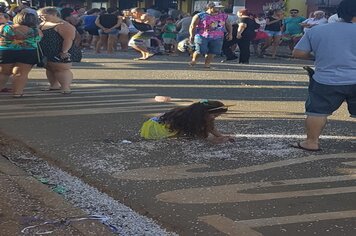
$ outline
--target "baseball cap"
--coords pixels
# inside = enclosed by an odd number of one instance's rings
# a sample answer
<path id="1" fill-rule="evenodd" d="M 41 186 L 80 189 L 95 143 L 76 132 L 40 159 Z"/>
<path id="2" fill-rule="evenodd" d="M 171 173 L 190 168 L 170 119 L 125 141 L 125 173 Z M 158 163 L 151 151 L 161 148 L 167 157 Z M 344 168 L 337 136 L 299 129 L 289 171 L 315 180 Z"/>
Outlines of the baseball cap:
<path id="1" fill-rule="evenodd" d="M 222 5 L 221 2 L 215 1 L 214 2 L 210 2 L 207 4 L 207 8 L 213 8 L 214 7 L 218 8 L 222 8 L 226 7 Z"/>

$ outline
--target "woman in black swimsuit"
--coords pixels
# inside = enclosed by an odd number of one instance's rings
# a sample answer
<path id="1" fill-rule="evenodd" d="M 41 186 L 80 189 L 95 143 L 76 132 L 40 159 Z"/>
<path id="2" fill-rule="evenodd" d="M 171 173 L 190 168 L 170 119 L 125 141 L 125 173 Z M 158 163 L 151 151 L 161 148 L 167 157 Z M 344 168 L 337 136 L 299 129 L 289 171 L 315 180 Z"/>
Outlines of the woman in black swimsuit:
<path id="1" fill-rule="evenodd" d="M 48 58 L 48 62 L 45 67 L 46 69 L 46 74 L 50 84 L 49 90 L 60 90 L 64 94 L 71 93 L 70 86 L 73 79 L 73 74 L 71 71 L 72 61 L 80 61 L 81 57 L 81 53 L 75 45 L 74 43 L 76 32 L 75 27 L 69 23 L 61 19 L 57 10 L 55 7 L 46 7 L 39 10 L 38 14 L 42 21 L 40 28 L 44 34 L 40 44 L 44 54 Z"/>

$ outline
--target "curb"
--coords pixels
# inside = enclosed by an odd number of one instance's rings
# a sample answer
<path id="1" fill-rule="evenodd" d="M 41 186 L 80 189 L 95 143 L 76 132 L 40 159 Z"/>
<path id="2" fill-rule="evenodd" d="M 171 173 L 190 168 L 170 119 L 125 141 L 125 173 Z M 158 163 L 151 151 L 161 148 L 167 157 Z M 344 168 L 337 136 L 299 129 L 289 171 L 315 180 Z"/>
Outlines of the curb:
<path id="1" fill-rule="evenodd" d="M 61 220 L 73 217 L 84 217 L 88 216 L 85 212 L 80 209 L 75 207 L 69 203 L 59 195 L 51 191 L 47 186 L 42 184 L 37 180 L 12 163 L 0 154 L 0 189 L 2 193 L 0 196 L 0 220 L 0 235 L 22 235 L 21 230 L 28 226 L 42 224 L 44 221 L 38 221 L 35 223 L 29 223 L 25 224 L 21 219 L 27 217 L 34 218 L 40 213 L 49 219 L 45 221 L 54 221 Z M 111 231 L 103 224 L 96 220 L 85 220 L 81 221 L 72 222 L 68 225 L 58 227 L 58 233 L 55 227 L 53 232 L 57 235 L 113 235 Z"/>

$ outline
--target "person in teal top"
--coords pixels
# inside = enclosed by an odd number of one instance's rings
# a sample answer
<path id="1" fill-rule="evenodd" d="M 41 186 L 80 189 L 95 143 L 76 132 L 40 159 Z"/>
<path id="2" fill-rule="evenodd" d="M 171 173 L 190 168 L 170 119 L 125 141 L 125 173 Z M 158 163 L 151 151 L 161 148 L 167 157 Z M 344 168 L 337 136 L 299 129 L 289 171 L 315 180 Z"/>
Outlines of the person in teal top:
<path id="1" fill-rule="evenodd" d="M 9 78 L 12 78 L 12 87 L 13 97 L 16 98 L 22 97 L 24 88 L 28 79 L 28 75 L 34 64 L 38 64 L 39 58 L 37 48 L 37 44 L 41 39 L 42 34 L 38 27 L 38 19 L 36 15 L 23 11 L 14 16 L 13 25 L 4 24 L 0 26 L 0 70 L 1 68 L 0 77 L 0 91 L 3 91 Z"/>
<path id="2" fill-rule="evenodd" d="M 300 23 L 302 23 L 307 18 L 298 15 L 300 10 L 296 9 L 291 9 L 290 12 L 291 16 L 287 18 L 284 19 L 283 23 L 283 27 L 284 35 L 282 39 L 282 40 L 287 41 L 288 41 L 288 45 L 291 51 L 293 51 L 294 47 L 301 38 L 303 34 L 303 29 Z"/>
<path id="3" fill-rule="evenodd" d="M 166 23 L 163 28 L 162 31 L 163 32 L 162 37 L 164 44 L 165 49 L 167 53 L 175 53 L 177 48 L 177 40 L 176 42 L 177 34 L 177 28 L 173 18 L 167 18 L 166 21 Z"/>

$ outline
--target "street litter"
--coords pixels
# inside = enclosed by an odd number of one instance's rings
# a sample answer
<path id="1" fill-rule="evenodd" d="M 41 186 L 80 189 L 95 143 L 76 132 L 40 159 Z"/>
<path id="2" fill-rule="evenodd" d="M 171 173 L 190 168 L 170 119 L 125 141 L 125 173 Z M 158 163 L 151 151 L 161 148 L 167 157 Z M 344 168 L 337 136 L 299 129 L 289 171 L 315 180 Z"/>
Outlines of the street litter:
<path id="1" fill-rule="evenodd" d="M 53 184 L 50 183 L 48 179 L 44 178 L 37 178 L 39 182 L 40 181 L 43 184 L 50 186 L 51 190 L 59 194 L 63 194 L 68 191 L 67 190 L 64 186 Z"/>
<path id="2" fill-rule="evenodd" d="M 155 96 L 155 101 L 160 102 L 170 102 L 172 100 L 171 97 L 165 96 Z"/>
<path id="3" fill-rule="evenodd" d="M 110 228 L 113 232 L 117 233 L 118 229 L 114 226 L 113 226 L 106 222 L 109 220 L 109 217 L 98 215 L 88 215 L 90 216 L 66 218 L 58 220 L 50 221 L 46 221 L 40 224 L 35 225 L 26 227 L 21 230 L 21 233 L 27 234 L 29 233 L 32 235 L 41 235 L 50 234 L 54 232 L 55 231 L 55 227 L 60 228 L 58 227 L 66 226 L 70 225 L 71 222 L 75 222 L 87 220 L 97 220 L 99 221 Z M 44 228 L 48 227 L 48 226 L 52 228 L 49 230 Z M 38 231 L 34 232 L 32 232 L 36 229 Z"/>
<path id="4" fill-rule="evenodd" d="M 132 141 L 126 140 L 122 140 L 122 142 L 120 143 L 127 144 L 132 144 Z"/>

